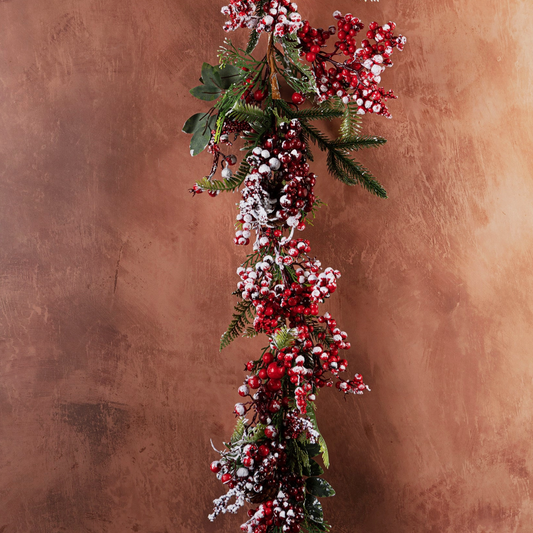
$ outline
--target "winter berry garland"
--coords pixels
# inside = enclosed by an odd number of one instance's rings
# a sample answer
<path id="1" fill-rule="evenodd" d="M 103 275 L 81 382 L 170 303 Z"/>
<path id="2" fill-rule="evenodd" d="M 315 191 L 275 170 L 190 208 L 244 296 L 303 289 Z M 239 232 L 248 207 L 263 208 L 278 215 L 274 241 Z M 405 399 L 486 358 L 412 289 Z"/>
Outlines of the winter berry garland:
<path id="1" fill-rule="evenodd" d="M 315 401 L 320 388 L 336 386 L 343 393 L 362 394 L 368 387 L 359 373 L 349 380 L 342 377 L 348 366 L 340 351 L 350 349 L 346 334 L 329 313 L 320 314 L 319 305 L 336 290 L 340 271 L 323 267 L 312 254 L 309 241 L 296 236 L 321 203 L 314 193 L 316 175 L 310 171 L 311 143 L 327 153 L 328 172 L 347 185 L 359 184 L 378 196 L 386 197 L 385 191 L 370 172 L 350 157 L 351 150 L 382 145 L 384 138 L 360 136 L 360 116 L 370 112 L 390 118 L 386 101 L 396 96 L 379 85 L 384 68 L 392 66 L 391 55 L 395 48 L 402 51 L 406 38 L 394 35 L 395 23 L 371 23 L 365 39 L 356 45 L 356 38 L 364 26 L 359 19 L 351 14 L 334 13 L 337 24 L 325 30 L 303 21 L 296 5 L 286 0 L 232 0 L 221 12 L 228 17 L 224 30 L 250 29 L 247 50 L 238 49 L 227 39 L 219 54 L 219 66 L 202 65 L 201 84 L 190 92 L 200 100 L 217 102 L 208 112 L 195 114 L 186 121 L 183 130 L 192 134 L 190 149 L 193 156 L 206 149 L 213 157 L 211 173 L 192 187 L 193 194 L 240 190 L 241 196 L 236 224 L 235 245 L 248 245 L 253 240 L 253 249 L 237 272 L 240 279 L 235 293 L 239 298 L 231 324 L 221 339 L 221 349 L 240 336 L 267 335 L 268 345 L 257 360 L 246 362 L 247 377 L 237 391 L 243 400 L 235 405 L 237 425 L 232 437 L 210 468 L 230 490 L 215 501 L 211 520 L 221 513 L 237 511 L 246 502 L 254 504 L 240 530 L 250 533 L 285 533 L 329 531 L 318 497 L 332 496 L 335 492 L 321 476 L 324 470 L 314 458 L 321 453 L 324 466 L 329 466 L 328 450 L 315 420 Z M 332 140 L 309 123 L 315 120 L 342 118 L 339 136 Z M 252 54 L 262 32 L 268 35 L 267 54 L 259 61 Z M 239 137 L 245 153 L 237 168 L 237 156 L 225 153 Z M 294 91 L 288 102 L 281 97 L 278 76 Z M 336 39 L 329 53 L 326 46 L 335 34 Z M 299 108 L 305 101 L 314 101 L 310 107 Z M 221 179 L 213 179 L 220 168 Z"/>

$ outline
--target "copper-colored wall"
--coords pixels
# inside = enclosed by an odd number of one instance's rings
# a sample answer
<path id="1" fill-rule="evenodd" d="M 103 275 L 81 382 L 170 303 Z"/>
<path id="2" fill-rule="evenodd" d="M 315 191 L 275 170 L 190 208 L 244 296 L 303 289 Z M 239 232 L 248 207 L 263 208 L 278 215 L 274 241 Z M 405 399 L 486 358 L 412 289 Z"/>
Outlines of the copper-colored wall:
<path id="1" fill-rule="evenodd" d="M 211 436 L 216 444 L 229 435 L 242 364 L 261 342 L 242 340 L 220 355 L 216 344 L 230 317 L 236 268 L 245 252 L 231 244 L 235 196 L 189 198 L 186 190 L 210 166 L 207 155 L 191 160 L 181 125 L 199 104 L 188 95 L 203 60 L 214 61 L 223 36 L 218 2 L 203 0 L 16 0 L 0 2 L 0 215 L 1 219 L 0 528 L 1 533 L 235 532 L 244 515 L 208 522 L 206 516 L 221 487 L 208 470 Z M 333 9 L 351 10 L 366 21 L 394 19 L 409 41 L 383 80 L 402 97 L 391 105 L 393 121 L 371 117 L 364 128 L 390 140 L 383 148 L 361 154 L 361 159 L 381 178 L 391 197 L 385 201 L 332 181 L 322 160 L 315 164 L 321 180 L 317 191 L 326 204 L 310 234 L 318 257 L 344 274 L 330 307 L 352 340 L 350 366 L 364 375 L 373 392 L 346 402 L 332 390 L 320 396 L 319 421 L 330 446 L 332 466 L 327 475 L 339 494 L 324 506 L 338 533 L 530 533 L 533 529 L 531 490 L 533 424 L 532 289 L 533 215 L 532 150 L 533 6 L 529 0 L 382 0 L 378 2 L 301 0 L 301 11 L 314 23 L 329 22 Z"/>

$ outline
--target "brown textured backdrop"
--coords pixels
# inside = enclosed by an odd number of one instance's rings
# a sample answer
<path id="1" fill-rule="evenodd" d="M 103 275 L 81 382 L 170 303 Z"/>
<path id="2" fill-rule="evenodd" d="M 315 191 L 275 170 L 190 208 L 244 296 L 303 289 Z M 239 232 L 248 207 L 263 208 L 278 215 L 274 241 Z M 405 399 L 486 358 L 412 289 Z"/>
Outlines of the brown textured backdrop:
<path id="1" fill-rule="evenodd" d="M 0 4 L 0 214 L 1 220 L 0 533 L 188 533 L 237 531 L 244 514 L 209 523 L 206 516 L 221 487 L 208 470 L 211 436 L 217 445 L 229 435 L 243 361 L 254 353 L 254 342 L 241 340 L 221 355 L 216 344 L 231 315 L 235 271 L 245 251 L 231 244 L 235 196 L 189 198 L 187 188 L 210 166 L 207 155 L 191 160 L 181 125 L 200 104 L 189 96 L 203 60 L 214 62 L 223 36 L 219 2 L 204 0 L 3 0 Z M 301 0 L 301 12 L 315 23 L 330 21 L 332 10 L 353 11 L 366 22 L 395 20 L 409 44 L 383 79 L 401 98 L 390 105 L 394 119 L 369 118 L 365 131 L 387 137 L 386 146 L 360 155 L 388 189 L 390 200 L 378 200 L 358 188 L 348 189 L 326 175 L 324 161 L 317 161 L 318 193 L 330 205 L 320 211 L 317 225 L 308 233 L 322 262 L 345 273 L 330 306 L 352 341 L 350 366 L 364 375 L 373 392 L 346 402 L 332 391 L 320 398 L 319 421 L 330 446 L 332 467 L 326 474 L 339 493 L 324 505 L 337 533 L 532 533 L 531 479 L 533 470 L 532 235 L 533 6 L 529 0 L 382 0 L 378 2 Z"/>

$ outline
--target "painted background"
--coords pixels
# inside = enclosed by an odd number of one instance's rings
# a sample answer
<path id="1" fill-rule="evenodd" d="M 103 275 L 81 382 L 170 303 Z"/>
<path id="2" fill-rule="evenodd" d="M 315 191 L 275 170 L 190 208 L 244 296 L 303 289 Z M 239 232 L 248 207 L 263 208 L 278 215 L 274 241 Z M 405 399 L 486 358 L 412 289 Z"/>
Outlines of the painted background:
<path id="1" fill-rule="evenodd" d="M 223 36 L 219 2 L 203 0 L 5 0 L 0 3 L 0 335 L 0 533 L 188 533 L 236 531 L 245 514 L 209 523 L 206 516 L 221 487 L 207 469 L 214 457 L 209 438 L 219 445 L 229 434 L 244 361 L 255 355 L 258 342 L 242 340 L 220 355 L 217 343 L 231 316 L 236 269 L 245 252 L 231 243 L 236 196 L 190 198 L 186 190 L 210 167 L 208 156 L 188 157 L 188 137 L 180 132 L 184 120 L 203 105 L 188 95 L 204 59 L 213 63 Z M 316 25 L 330 25 L 332 10 L 352 11 L 366 22 L 394 20 L 409 43 L 383 81 L 401 97 L 390 105 L 393 121 L 371 116 L 364 132 L 386 136 L 386 146 L 359 155 L 388 189 L 390 200 L 381 200 L 331 180 L 322 159 L 316 163 L 319 196 L 329 205 L 320 211 L 317 225 L 307 233 L 320 260 L 344 273 L 329 307 L 352 340 L 350 367 L 364 375 L 373 393 L 346 401 L 332 391 L 320 397 L 318 419 L 330 447 L 332 466 L 326 475 L 339 494 L 324 506 L 337 533 L 530 533 L 533 529 L 531 482 L 533 466 L 533 274 L 532 157 L 533 5 L 529 0 L 382 0 L 378 2 L 301 0 L 300 11 Z"/>

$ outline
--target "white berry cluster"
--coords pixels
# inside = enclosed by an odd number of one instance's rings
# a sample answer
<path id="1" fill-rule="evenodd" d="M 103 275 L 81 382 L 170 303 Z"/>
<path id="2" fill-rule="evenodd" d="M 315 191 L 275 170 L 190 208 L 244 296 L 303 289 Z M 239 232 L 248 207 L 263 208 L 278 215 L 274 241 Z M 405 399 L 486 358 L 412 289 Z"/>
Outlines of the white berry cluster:
<path id="1" fill-rule="evenodd" d="M 272 0 L 264 6 L 265 15 L 260 19 L 256 27 L 256 31 L 274 32 L 274 36 L 281 37 L 287 34 L 295 33 L 303 26 L 302 17 L 297 11 L 299 7 L 294 3 L 292 3 L 288 0 Z"/>

